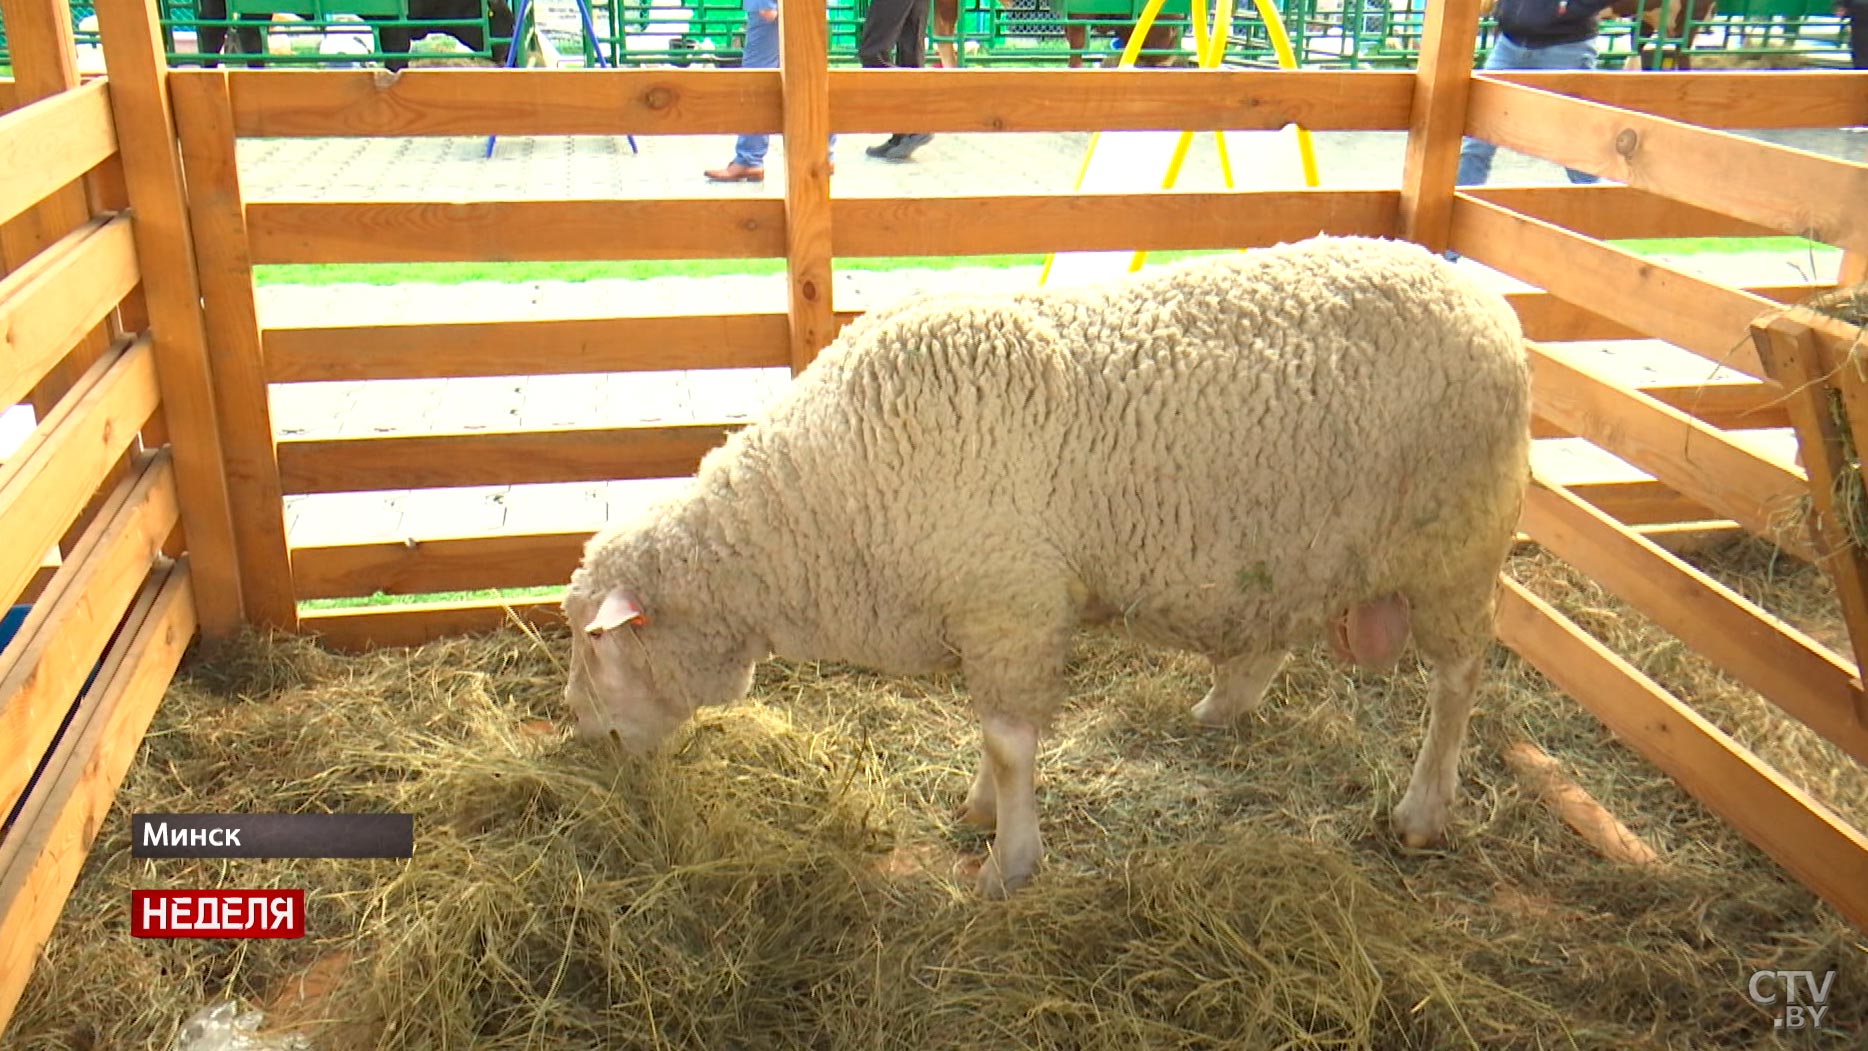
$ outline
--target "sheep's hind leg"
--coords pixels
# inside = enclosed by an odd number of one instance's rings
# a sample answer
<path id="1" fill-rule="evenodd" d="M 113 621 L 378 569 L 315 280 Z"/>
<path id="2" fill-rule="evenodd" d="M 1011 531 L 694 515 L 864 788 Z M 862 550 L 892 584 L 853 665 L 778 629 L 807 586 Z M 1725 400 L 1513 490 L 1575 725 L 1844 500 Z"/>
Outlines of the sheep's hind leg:
<path id="1" fill-rule="evenodd" d="M 1288 652 L 1279 650 L 1269 653 L 1249 654 L 1214 662 L 1213 686 L 1202 700 L 1193 706 L 1191 714 L 1198 724 L 1213 728 L 1224 728 L 1260 707 L 1271 682 L 1284 665 Z"/>
<path id="2" fill-rule="evenodd" d="M 990 767 L 997 803 L 997 830 L 989 855 L 979 871 L 979 893 L 989 898 L 1004 898 L 1028 881 L 1035 872 L 1042 855 L 1035 787 L 1035 770 L 1038 735 L 1037 726 L 1025 718 L 995 714 L 982 719 L 986 765 Z"/>
<path id="3" fill-rule="evenodd" d="M 997 802 L 992 764 L 986 757 L 982 756 L 978 769 L 959 816 L 965 823 L 987 830 L 995 829 L 997 822 Z"/>
<path id="4" fill-rule="evenodd" d="M 1425 739 L 1415 765 L 1407 791 L 1393 813 L 1394 826 L 1405 844 L 1412 848 L 1430 847 L 1441 842 L 1450 819 L 1450 808 L 1458 793 L 1458 769 L 1482 663 L 1481 652 L 1472 652 L 1454 658 L 1435 660 L 1432 708 Z"/>

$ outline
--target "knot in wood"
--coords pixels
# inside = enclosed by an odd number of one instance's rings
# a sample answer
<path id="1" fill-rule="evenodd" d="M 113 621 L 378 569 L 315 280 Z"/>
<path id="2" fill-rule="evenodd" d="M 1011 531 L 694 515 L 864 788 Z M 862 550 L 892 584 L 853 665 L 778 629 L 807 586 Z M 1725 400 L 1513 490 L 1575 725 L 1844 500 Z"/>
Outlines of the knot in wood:
<path id="1" fill-rule="evenodd" d="M 665 86 L 655 86 L 645 92 L 642 98 L 643 105 L 648 109 L 658 111 L 669 108 L 675 100 L 675 91 Z"/>
<path id="2" fill-rule="evenodd" d="M 1624 157 L 1631 157 L 1640 146 L 1640 134 L 1633 129 L 1624 129 L 1616 135 L 1615 144 L 1616 153 Z"/>
<path id="3" fill-rule="evenodd" d="M 816 302 L 818 298 L 818 291 L 816 282 L 812 280 L 806 279 L 800 284 L 800 294 L 803 299 L 808 302 Z"/>

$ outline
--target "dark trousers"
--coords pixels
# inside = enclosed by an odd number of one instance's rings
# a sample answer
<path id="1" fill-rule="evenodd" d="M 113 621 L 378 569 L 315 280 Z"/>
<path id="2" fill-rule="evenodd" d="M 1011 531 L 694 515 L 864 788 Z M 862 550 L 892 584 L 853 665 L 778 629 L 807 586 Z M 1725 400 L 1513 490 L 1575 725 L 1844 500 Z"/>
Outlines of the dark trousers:
<path id="1" fill-rule="evenodd" d="M 1851 3 L 1845 7 L 1848 22 L 1853 69 L 1858 70 L 1868 69 L 1868 4 L 1857 4 Z"/>
<path id="2" fill-rule="evenodd" d="M 858 55 L 862 66 L 868 68 L 921 68 L 924 63 L 930 0 L 874 0 L 864 21 L 858 46 Z"/>

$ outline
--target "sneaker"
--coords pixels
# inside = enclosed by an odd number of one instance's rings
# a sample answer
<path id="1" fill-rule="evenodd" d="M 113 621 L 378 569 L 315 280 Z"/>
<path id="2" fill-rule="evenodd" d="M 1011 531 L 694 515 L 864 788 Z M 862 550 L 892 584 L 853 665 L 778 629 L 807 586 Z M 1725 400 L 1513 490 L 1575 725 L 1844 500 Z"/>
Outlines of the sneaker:
<path id="1" fill-rule="evenodd" d="M 890 151 L 899 146 L 905 136 L 899 133 L 890 136 L 885 142 L 867 147 L 864 152 L 870 157 L 881 158 L 888 156 Z"/>
<path id="2" fill-rule="evenodd" d="M 882 155 L 887 159 L 897 161 L 909 160 L 914 152 L 932 140 L 933 135 L 928 133 L 915 133 L 902 136 L 900 142 Z"/>

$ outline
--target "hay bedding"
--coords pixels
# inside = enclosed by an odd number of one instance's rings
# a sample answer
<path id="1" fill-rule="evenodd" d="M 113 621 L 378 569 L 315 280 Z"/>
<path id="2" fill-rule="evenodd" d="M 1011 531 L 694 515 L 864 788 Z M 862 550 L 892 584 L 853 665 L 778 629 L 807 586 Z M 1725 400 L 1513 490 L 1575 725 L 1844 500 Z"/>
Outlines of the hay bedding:
<path id="1" fill-rule="evenodd" d="M 216 996 L 242 997 L 325 1048 L 929 1048 L 1181 1049 L 1722 1048 L 1772 1046 L 1771 1020 L 1743 994 L 1754 967 L 1839 968 L 1832 1016 L 1848 1028 L 1795 1046 L 1862 1047 L 1868 1036 L 1868 957 L 1859 934 L 1502 650 L 1480 702 L 1453 850 L 1409 854 L 1386 834 L 1416 740 L 1425 675 L 1364 679 L 1302 654 L 1261 715 L 1233 735 L 1195 730 L 1184 713 L 1205 687 L 1198 661 L 1109 639 L 1087 638 L 1073 671 L 1073 701 L 1041 759 L 1048 868 L 1009 904 L 977 902 L 961 879 L 985 842 L 949 818 L 966 787 L 976 742 L 957 681 L 891 679 L 828 666 L 770 665 L 760 671 L 756 702 L 703 717 L 672 755 L 635 764 L 537 732 L 535 720 L 560 717 L 558 652 L 516 631 L 358 657 L 331 656 L 300 640 L 256 639 L 194 658 L 174 687 L 14 1021 L 9 1043 L 24 1050 L 164 1047 L 182 1019 Z M 127 856 L 127 811 L 408 810 L 420 815 L 414 861 L 137 862 Z M 1583 580 L 1540 556 L 1521 556 L 1512 570 L 1863 824 L 1868 822 L 1868 778 L 1730 687 Z M 133 942 L 126 934 L 131 887 L 307 887 L 312 936 L 302 942 Z M 1526 736 L 1561 758 L 1578 780 L 1662 852 L 1661 866 L 1642 872 L 1598 858 L 1511 777 L 1500 753 Z M 1750 544 L 1710 567 L 1795 618 L 1834 619 L 1819 576 L 1770 566 Z"/>

